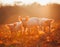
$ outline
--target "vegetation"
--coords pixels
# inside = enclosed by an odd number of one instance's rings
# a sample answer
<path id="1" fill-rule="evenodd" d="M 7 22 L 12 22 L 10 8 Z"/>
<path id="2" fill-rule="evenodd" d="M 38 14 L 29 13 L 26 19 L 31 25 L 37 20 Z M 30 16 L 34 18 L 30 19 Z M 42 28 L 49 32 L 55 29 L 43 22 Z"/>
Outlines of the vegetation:
<path id="1" fill-rule="evenodd" d="M 57 22 L 54 22 L 54 20 L 50 21 L 50 19 L 47 19 L 46 21 L 43 21 L 42 26 L 38 26 L 42 24 L 39 24 L 39 25 L 33 24 L 33 26 L 30 25 L 27 26 L 27 23 L 29 20 L 27 20 L 25 19 L 24 21 L 21 20 L 20 18 L 20 21 L 18 23 L 23 22 L 21 24 L 18 24 L 18 26 L 17 26 L 17 23 L 16 22 L 11 24 L 0 25 L 0 47 L 60 47 L 60 24 L 58 24 Z M 26 23 L 23 25 L 23 23 Z M 28 21 L 26 22 L 26 21 Z M 16 28 L 16 27 L 18 27 Z M 18 29 L 18 28 L 20 28 Z M 23 19 L 23 18 L 22 18 Z M 29 19 L 30 19 L 30 18 Z M 41 20 L 41 19 L 40 19 Z M 26 21 L 25 20 L 26 20 Z M 31 24 L 31 23 L 30 23 Z M 25 26 L 25 27 L 24 27 Z M 16 30 L 17 29 L 17 30 Z"/>

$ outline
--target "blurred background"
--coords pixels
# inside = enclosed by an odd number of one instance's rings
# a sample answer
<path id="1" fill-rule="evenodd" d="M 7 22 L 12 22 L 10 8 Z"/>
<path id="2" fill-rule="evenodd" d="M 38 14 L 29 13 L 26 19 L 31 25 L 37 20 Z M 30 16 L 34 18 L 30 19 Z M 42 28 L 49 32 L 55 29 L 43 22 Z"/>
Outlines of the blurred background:
<path id="1" fill-rule="evenodd" d="M 18 16 L 22 16 L 23 17 L 28 16 L 33 17 L 34 16 L 42 18 L 42 17 L 55 19 L 56 21 L 60 22 L 60 0 L 0 0 L 0 24 L 12 23 L 17 21 Z"/>

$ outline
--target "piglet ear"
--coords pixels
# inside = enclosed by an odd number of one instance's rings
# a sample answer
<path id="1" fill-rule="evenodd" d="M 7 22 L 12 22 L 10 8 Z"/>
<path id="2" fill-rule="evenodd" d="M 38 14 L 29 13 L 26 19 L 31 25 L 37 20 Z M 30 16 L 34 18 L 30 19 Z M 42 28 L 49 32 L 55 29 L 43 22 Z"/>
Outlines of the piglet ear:
<path id="1" fill-rule="evenodd" d="M 20 15 L 18 18 L 18 21 L 22 21 L 22 17 Z"/>
<path id="2" fill-rule="evenodd" d="M 27 22 L 29 20 L 29 16 L 26 16 L 25 19 Z"/>

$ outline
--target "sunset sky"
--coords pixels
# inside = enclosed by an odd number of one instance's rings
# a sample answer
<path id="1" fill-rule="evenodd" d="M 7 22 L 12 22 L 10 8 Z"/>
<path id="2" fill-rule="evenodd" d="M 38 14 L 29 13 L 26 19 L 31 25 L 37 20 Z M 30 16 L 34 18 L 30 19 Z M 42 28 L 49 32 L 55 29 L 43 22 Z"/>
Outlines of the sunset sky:
<path id="1" fill-rule="evenodd" d="M 14 3 L 14 1 L 21 1 L 22 3 L 23 4 L 27 4 L 25 5 L 30 4 L 34 2 L 37 2 L 41 4 L 41 5 L 45 5 L 49 3 L 60 3 L 60 0 L 0 0 L 0 3 L 6 4 L 10 4 L 13 5 Z"/>

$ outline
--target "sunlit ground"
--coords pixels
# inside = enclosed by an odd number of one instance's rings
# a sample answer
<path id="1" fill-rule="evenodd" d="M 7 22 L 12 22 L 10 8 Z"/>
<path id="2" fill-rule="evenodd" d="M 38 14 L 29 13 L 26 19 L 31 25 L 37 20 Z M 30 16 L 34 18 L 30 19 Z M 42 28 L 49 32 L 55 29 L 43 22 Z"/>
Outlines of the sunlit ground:
<path id="1" fill-rule="evenodd" d="M 43 18 L 31 17 L 30 19 L 29 17 L 23 18 L 20 17 L 18 18 L 19 22 L 12 23 L 3 25 L 0 25 L 0 47 L 60 47 L 60 25 L 57 24 L 59 23 L 56 23 L 53 19 Z M 31 21 L 32 19 L 32 23 Z"/>

